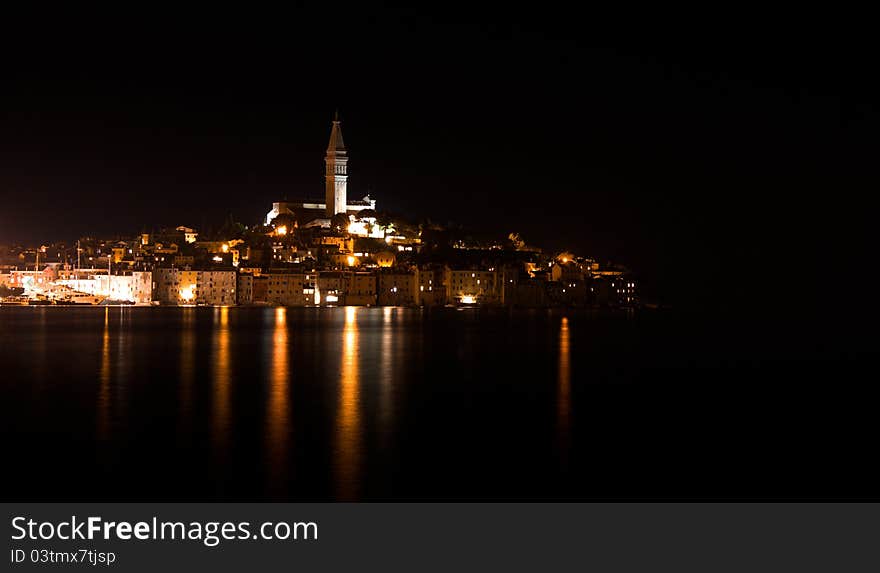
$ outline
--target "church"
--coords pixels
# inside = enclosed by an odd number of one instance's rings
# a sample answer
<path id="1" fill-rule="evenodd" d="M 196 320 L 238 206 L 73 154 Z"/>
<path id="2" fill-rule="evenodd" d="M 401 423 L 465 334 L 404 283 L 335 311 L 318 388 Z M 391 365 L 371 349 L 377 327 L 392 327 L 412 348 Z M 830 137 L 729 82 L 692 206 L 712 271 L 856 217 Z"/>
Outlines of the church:
<path id="1" fill-rule="evenodd" d="M 337 112 L 332 123 L 330 137 L 325 158 L 325 203 L 320 203 L 307 200 L 274 202 L 272 208 L 265 217 L 265 225 L 270 226 L 275 218 L 282 214 L 293 216 L 299 225 L 307 227 L 329 227 L 332 216 L 342 213 L 357 216 L 358 212 L 376 209 L 376 201 L 368 195 L 359 200 L 349 200 L 347 192 L 348 168 L 348 159 Z"/>

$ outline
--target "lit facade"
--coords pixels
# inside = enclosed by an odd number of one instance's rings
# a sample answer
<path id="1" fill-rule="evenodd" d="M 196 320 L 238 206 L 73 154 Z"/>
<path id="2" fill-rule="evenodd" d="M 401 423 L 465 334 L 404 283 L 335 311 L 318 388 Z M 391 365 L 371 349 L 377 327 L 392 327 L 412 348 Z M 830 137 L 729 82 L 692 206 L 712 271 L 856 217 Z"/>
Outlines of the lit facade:
<path id="1" fill-rule="evenodd" d="M 326 216 L 331 217 L 338 213 L 347 213 L 347 165 L 348 159 L 341 132 L 340 122 L 337 115 L 332 124 L 331 133 L 325 158 L 325 202 Z"/>
<path id="2" fill-rule="evenodd" d="M 280 306 L 303 306 L 315 304 L 315 289 L 310 276 L 302 273 L 268 273 L 264 275 L 266 282 L 266 291 L 265 300 L 269 305 Z"/>
<path id="3" fill-rule="evenodd" d="M 419 274 L 417 269 L 412 272 L 406 272 L 402 271 L 394 272 L 380 272 L 378 275 L 378 304 L 384 306 L 410 306 L 419 304 Z"/>
<path id="4" fill-rule="evenodd" d="M 459 270 L 447 269 L 446 274 L 446 298 L 449 303 L 478 304 L 500 304 L 503 300 L 503 290 L 499 275 L 496 271 L 478 270 Z"/>
<path id="5" fill-rule="evenodd" d="M 377 301 L 377 279 L 375 275 L 371 273 L 352 272 L 347 274 L 347 284 L 345 290 L 345 305 L 375 305 Z"/>
<path id="6" fill-rule="evenodd" d="M 153 299 L 163 304 L 179 305 L 184 304 L 233 305 L 237 303 L 236 291 L 237 285 L 237 275 L 235 270 L 195 270 L 171 268 L 158 268 L 153 270 Z"/>

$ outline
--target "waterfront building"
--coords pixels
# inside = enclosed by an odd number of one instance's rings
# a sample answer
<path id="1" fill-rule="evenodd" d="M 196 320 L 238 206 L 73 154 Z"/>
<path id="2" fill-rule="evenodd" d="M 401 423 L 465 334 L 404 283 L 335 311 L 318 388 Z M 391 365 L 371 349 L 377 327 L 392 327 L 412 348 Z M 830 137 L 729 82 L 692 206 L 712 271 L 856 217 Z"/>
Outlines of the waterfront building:
<path id="1" fill-rule="evenodd" d="M 174 305 L 185 304 L 227 305 L 236 304 L 237 300 L 236 295 L 237 275 L 235 270 L 198 270 L 171 268 L 156 268 L 153 272 L 153 298 L 163 304 L 170 304 Z"/>
<path id="2" fill-rule="evenodd" d="M 196 299 L 198 303 L 202 303 L 210 305 L 232 305 L 236 304 L 235 290 L 237 285 L 236 274 L 235 270 L 207 270 L 203 271 L 199 271 L 198 280 L 198 291 Z"/>
<path id="3" fill-rule="evenodd" d="M 57 279 L 45 285 L 42 291 L 52 296 L 51 291 L 62 292 L 66 289 L 82 293 L 105 297 L 113 301 L 123 301 L 138 304 L 149 304 L 153 297 L 153 290 L 152 271 L 131 271 L 115 272 L 111 276 L 106 269 L 63 269 L 58 272 Z"/>
<path id="4" fill-rule="evenodd" d="M 346 273 L 334 271 L 324 271 L 317 274 L 317 294 L 315 298 L 315 304 L 330 304 L 335 305 L 340 304 L 344 304 L 344 297 L 345 287 L 347 286 Z"/>
<path id="5" fill-rule="evenodd" d="M 286 306 L 303 306 L 315 304 L 315 291 L 312 281 L 313 275 L 307 275 L 303 273 L 279 272 L 272 272 L 261 275 L 265 281 L 266 289 L 265 300 L 269 305 Z M 260 277 L 255 277 L 253 284 L 257 285 L 260 281 Z"/>
<path id="6" fill-rule="evenodd" d="M 445 270 L 442 266 L 438 268 L 430 268 L 420 269 L 418 274 L 419 290 L 419 303 L 424 306 L 435 306 L 446 304 Z"/>
<path id="7" fill-rule="evenodd" d="M 453 269 L 447 267 L 445 280 L 446 292 L 446 299 L 448 303 L 476 304 L 501 304 L 503 300 L 503 290 L 499 275 L 496 271 L 473 269 Z"/>
<path id="8" fill-rule="evenodd" d="M 344 301 L 346 305 L 367 305 L 371 306 L 377 304 L 377 279 L 375 274 L 368 272 L 346 272 L 347 282 L 345 289 L 345 297 Z"/>
<path id="9" fill-rule="evenodd" d="M 32 290 L 39 290 L 56 280 L 60 272 L 58 264 L 46 265 L 42 270 L 22 270 L 14 269 L 9 271 L 9 273 L 0 276 L 0 284 L 13 288 L 24 288 L 26 292 Z"/>
<path id="10" fill-rule="evenodd" d="M 253 293 L 254 289 L 254 275 L 239 273 L 237 280 L 237 303 L 240 305 L 250 305 L 255 304 Z"/>
<path id="11" fill-rule="evenodd" d="M 262 275 L 258 273 L 241 273 L 238 277 L 238 289 L 237 293 L 239 305 L 251 305 L 268 304 L 268 287 L 269 279 L 268 275 Z"/>
<path id="12" fill-rule="evenodd" d="M 602 276 L 596 277 L 591 281 L 590 288 L 590 298 L 594 304 L 602 306 L 632 306 L 637 305 L 639 300 L 636 280 L 628 275 L 620 274 L 613 276 Z"/>
<path id="13" fill-rule="evenodd" d="M 587 303 L 587 280 L 582 266 L 572 260 L 557 262 L 550 269 L 550 280 L 547 285 L 547 291 L 548 299 L 554 303 L 569 306 L 581 306 Z"/>
<path id="14" fill-rule="evenodd" d="M 377 303 L 382 306 L 410 306 L 419 304 L 419 287 L 418 269 L 412 271 L 396 270 L 382 271 L 378 272 L 377 283 L 378 292 Z"/>
<path id="15" fill-rule="evenodd" d="M 534 278 L 529 278 L 514 284 L 515 287 L 509 295 L 507 299 L 507 304 L 518 307 L 532 308 L 537 307 L 543 307 L 547 305 L 547 296 L 546 281 Z"/>
<path id="16" fill-rule="evenodd" d="M 197 272 L 189 269 L 171 268 L 156 268 L 153 272 L 153 299 L 163 304 L 195 304 L 196 300 L 198 277 Z"/>

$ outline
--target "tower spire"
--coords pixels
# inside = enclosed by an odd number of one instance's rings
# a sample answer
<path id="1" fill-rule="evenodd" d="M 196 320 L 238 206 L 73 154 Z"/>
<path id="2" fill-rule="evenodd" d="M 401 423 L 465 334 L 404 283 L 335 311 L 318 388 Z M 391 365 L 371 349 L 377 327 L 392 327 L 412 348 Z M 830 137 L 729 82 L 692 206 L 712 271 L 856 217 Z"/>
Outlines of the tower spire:
<path id="1" fill-rule="evenodd" d="M 338 213 L 347 211 L 347 152 L 343 140 L 337 109 L 335 113 L 325 159 L 326 216 L 331 217 Z"/>
<path id="2" fill-rule="evenodd" d="M 337 152 L 345 153 L 346 151 L 342 135 L 340 124 L 341 123 L 338 119 L 338 112 L 337 112 L 333 121 L 329 142 L 327 150 L 328 156 L 332 153 Z"/>

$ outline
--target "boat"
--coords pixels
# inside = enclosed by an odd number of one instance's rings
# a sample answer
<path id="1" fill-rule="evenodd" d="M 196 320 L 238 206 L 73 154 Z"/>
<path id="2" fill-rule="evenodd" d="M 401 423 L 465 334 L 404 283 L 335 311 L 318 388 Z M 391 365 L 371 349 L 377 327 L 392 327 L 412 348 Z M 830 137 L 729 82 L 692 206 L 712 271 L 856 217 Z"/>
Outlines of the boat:
<path id="1" fill-rule="evenodd" d="M 103 306 L 107 306 L 134 305 L 135 303 L 129 300 L 113 299 L 107 298 L 96 304 Z"/>
<path id="2" fill-rule="evenodd" d="M 102 295 L 92 294 L 76 290 L 66 285 L 59 285 L 54 288 L 50 294 L 56 305 L 98 305 L 109 297 Z"/>
<path id="3" fill-rule="evenodd" d="M 29 305 L 29 300 L 27 296 L 21 295 L 14 295 L 0 298 L 0 306 L 25 306 Z"/>
<path id="4" fill-rule="evenodd" d="M 76 292 L 65 299 L 66 300 L 73 304 L 80 305 L 100 305 L 107 297 L 99 295 L 94 295 L 86 293 Z"/>
<path id="5" fill-rule="evenodd" d="M 56 299 L 56 304 L 65 305 L 89 305 L 93 306 L 101 304 L 107 297 L 101 295 L 97 295 L 75 291 L 71 291 Z"/>

